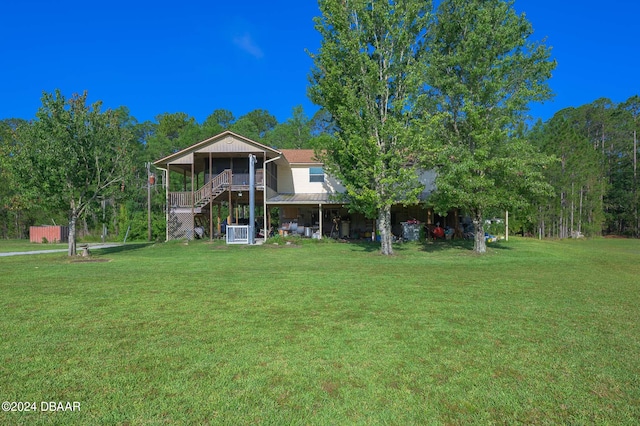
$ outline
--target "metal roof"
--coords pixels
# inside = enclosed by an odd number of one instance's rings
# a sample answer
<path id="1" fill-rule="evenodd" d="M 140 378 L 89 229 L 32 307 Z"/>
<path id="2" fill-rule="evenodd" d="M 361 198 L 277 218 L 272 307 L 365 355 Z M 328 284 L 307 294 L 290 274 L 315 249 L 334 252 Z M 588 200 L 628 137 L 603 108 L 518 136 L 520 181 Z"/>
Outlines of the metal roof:
<path id="1" fill-rule="evenodd" d="M 299 193 L 297 194 L 279 194 L 267 200 L 267 204 L 341 204 L 344 202 L 337 198 L 335 194 L 323 193 Z"/>

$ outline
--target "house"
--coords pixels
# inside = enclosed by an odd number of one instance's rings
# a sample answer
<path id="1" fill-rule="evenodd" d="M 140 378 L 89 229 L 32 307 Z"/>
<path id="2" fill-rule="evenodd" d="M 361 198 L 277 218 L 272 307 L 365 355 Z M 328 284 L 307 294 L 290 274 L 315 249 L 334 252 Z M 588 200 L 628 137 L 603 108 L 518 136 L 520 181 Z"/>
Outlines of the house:
<path id="1" fill-rule="evenodd" d="M 246 242 L 250 216 L 250 161 L 254 161 L 255 176 L 254 211 L 256 229 L 266 238 L 270 230 L 284 235 L 296 233 L 303 236 L 321 238 L 325 236 L 360 238 L 375 236 L 375 221 L 366 218 L 361 214 L 349 212 L 348 205 L 341 196 L 345 188 L 324 170 L 322 163 L 316 159 L 312 149 L 274 149 L 228 130 L 157 161 L 153 164 L 165 172 L 167 229 L 165 239 L 170 240 L 227 234 L 227 242 Z M 391 210 L 394 235 L 406 234 L 406 223 L 416 219 L 428 225 L 438 220 L 431 210 L 420 206 L 396 206 Z M 422 177 L 425 187 L 424 198 L 433 190 L 434 175 L 426 172 Z M 270 210 L 278 207 L 278 223 L 271 223 Z M 228 217 L 221 217 L 222 205 L 228 206 Z"/>

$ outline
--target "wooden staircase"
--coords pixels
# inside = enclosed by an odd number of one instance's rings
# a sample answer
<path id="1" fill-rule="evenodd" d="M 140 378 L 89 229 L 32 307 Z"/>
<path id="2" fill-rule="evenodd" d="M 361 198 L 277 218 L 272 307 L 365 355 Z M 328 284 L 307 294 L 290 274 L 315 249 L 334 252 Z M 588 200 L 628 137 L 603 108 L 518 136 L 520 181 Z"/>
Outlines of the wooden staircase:
<path id="1" fill-rule="evenodd" d="M 206 205 L 226 191 L 230 187 L 232 179 L 232 171 L 229 168 L 213 178 L 194 193 L 194 208 L 200 208 Z"/>

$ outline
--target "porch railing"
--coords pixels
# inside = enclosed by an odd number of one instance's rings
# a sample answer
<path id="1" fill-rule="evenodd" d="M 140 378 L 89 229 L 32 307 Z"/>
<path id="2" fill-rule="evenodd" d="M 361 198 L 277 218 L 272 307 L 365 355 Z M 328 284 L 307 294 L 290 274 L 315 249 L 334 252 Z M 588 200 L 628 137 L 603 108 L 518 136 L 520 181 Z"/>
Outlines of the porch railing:
<path id="1" fill-rule="evenodd" d="M 226 244 L 249 244 L 249 225 L 228 225 L 226 228 Z"/>
<path id="2" fill-rule="evenodd" d="M 230 169 L 228 169 L 212 178 L 210 182 L 206 183 L 205 185 L 195 192 L 194 197 L 195 195 L 194 204 L 196 205 L 205 204 L 209 201 L 212 196 L 214 197 L 220 194 L 223 188 L 226 188 L 231 180 L 232 173 Z"/>
<path id="3" fill-rule="evenodd" d="M 249 173 L 234 173 L 232 179 L 232 185 L 237 186 L 249 186 L 249 181 L 250 177 Z M 263 186 L 264 180 L 263 169 L 256 169 L 255 182 L 256 186 Z"/>
<path id="4" fill-rule="evenodd" d="M 169 192 L 169 202 L 170 206 L 177 207 L 189 207 L 193 205 L 192 201 L 193 197 L 191 192 Z"/>
<path id="5" fill-rule="evenodd" d="M 232 170 L 228 169 L 214 177 L 208 182 L 193 193 L 189 191 L 175 192 L 169 192 L 169 205 L 175 207 L 190 207 L 194 206 L 199 207 L 208 203 L 211 199 L 216 197 L 230 187 L 234 190 L 239 190 L 248 189 L 249 185 L 249 173 L 232 173 Z M 264 176 L 263 169 L 256 169 L 256 187 L 264 186 Z"/>
<path id="6" fill-rule="evenodd" d="M 214 197 L 218 195 L 229 186 L 232 174 L 231 170 L 227 169 L 213 178 L 199 189 L 193 193 L 191 192 L 169 192 L 169 205 L 177 207 L 188 207 L 206 204 L 212 196 Z"/>

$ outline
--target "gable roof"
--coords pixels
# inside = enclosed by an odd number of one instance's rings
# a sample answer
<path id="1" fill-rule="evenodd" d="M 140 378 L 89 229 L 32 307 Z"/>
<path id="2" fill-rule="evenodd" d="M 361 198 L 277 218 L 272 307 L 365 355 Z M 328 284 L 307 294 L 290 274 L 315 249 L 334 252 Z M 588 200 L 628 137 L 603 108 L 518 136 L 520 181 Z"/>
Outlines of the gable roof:
<path id="1" fill-rule="evenodd" d="M 322 161 L 318 160 L 313 149 L 282 149 L 281 152 L 285 157 L 290 164 L 315 164 L 319 165 L 323 164 Z"/>
<path id="2" fill-rule="evenodd" d="M 252 152 L 254 147 L 256 151 L 269 153 L 273 156 L 281 155 L 281 152 L 276 149 L 267 146 L 235 133 L 228 130 L 204 140 L 156 161 L 153 164 L 157 166 L 165 165 L 173 162 L 181 158 L 204 149 L 210 145 L 217 143 L 226 138 L 231 138 L 249 146 Z"/>

